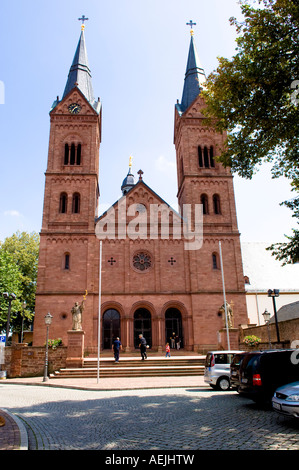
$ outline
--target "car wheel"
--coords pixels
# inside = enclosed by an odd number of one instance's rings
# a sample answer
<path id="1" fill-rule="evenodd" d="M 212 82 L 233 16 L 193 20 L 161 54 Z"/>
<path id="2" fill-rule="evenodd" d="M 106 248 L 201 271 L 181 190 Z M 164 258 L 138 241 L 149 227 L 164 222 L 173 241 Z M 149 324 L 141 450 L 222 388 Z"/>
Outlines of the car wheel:
<path id="1" fill-rule="evenodd" d="M 230 382 L 228 378 L 226 377 L 220 377 L 218 380 L 217 384 L 217 388 L 220 390 L 225 391 L 229 389 L 230 387 Z"/>

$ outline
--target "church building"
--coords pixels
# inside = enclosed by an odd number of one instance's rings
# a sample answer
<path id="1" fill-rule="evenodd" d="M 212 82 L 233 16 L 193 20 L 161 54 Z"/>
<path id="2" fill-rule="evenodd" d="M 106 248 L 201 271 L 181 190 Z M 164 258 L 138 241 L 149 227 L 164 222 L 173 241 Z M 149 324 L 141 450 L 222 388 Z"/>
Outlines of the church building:
<path id="1" fill-rule="evenodd" d="M 55 101 L 50 111 L 50 130 L 48 160 L 45 178 L 43 217 L 41 231 L 33 341 L 34 346 L 43 345 L 45 341 L 45 316 L 49 311 L 53 317 L 49 338 L 61 338 L 66 346 L 68 339 L 68 331 L 73 329 L 72 310 L 76 302 L 83 306 L 82 325 L 85 352 L 91 354 L 97 352 L 99 331 L 101 350 L 110 349 L 114 337 L 120 337 L 124 351 L 135 351 L 142 333 L 152 351 L 163 351 L 173 334 L 179 339 L 181 348 L 187 351 L 204 352 L 210 348 L 227 347 L 227 334 L 229 330 L 231 348 L 238 348 L 238 326 L 247 323 L 244 277 L 234 195 L 233 179 L 230 169 L 222 166 L 216 158 L 225 143 L 226 136 L 207 126 L 202 111 L 205 105 L 201 92 L 206 80 L 205 73 L 199 61 L 192 29 L 181 102 L 175 103 L 174 142 L 176 152 L 178 213 L 172 209 L 158 194 L 141 170 L 134 176 L 131 163 L 123 182 L 119 181 L 120 199 L 104 214 L 98 215 L 100 193 L 99 154 L 101 140 L 102 102 L 95 99 L 86 49 L 84 24 L 62 98 Z M 191 209 L 189 231 L 185 232 L 187 209 Z"/>

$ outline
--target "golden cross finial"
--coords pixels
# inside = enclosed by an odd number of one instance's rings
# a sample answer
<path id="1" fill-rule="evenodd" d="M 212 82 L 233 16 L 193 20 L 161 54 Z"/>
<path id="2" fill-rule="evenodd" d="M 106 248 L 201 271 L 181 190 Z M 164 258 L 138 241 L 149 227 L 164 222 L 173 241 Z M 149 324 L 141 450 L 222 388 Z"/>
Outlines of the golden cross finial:
<path id="1" fill-rule="evenodd" d="M 187 23 L 185 24 L 191 27 L 191 29 L 190 34 L 192 35 L 194 34 L 193 27 L 194 25 L 195 27 L 196 23 L 194 23 L 191 19 L 189 23 Z"/>
<path id="2" fill-rule="evenodd" d="M 81 31 L 82 29 L 82 32 L 85 28 L 84 22 L 90 19 L 88 18 L 86 18 L 85 15 L 82 15 L 82 17 L 77 19 L 80 21 L 82 21 Z"/>
<path id="3" fill-rule="evenodd" d="M 129 158 L 129 168 L 132 168 L 132 161 L 133 157 L 131 155 Z"/>

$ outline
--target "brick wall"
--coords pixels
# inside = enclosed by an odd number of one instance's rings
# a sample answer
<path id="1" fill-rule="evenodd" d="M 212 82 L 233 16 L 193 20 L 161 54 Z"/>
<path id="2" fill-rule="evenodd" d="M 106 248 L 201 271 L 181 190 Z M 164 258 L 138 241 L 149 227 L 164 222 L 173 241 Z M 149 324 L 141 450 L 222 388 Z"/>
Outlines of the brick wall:
<path id="1" fill-rule="evenodd" d="M 6 368 L 8 378 L 21 377 L 43 376 L 45 360 L 45 347 L 29 347 L 24 344 L 17 344 L 10 347 L 5 347 L 5 370 Z M 48 369 L 49 373 L 64 367 L 66 363 L 67 349 L 66 347 L 60 347 L 55 350 L 49 348 L 48 357 Z"/>
<path id="2" fill-rule="evenodd" d="M 290 347 L 293 341 L 299 341 L 299 318 L 291 320 L 278 322 L 280 338 L 281 343 L 277 344 L 277 340 L 276 327 L 275 323 L 269 325 L 270 333 L 270 337 L 271 343 L 273 347 L 279 346 L 284 347 Z M 261 342 L 260 347 L 265 346 L 263 347 L 267 348 L 269 344 L 268 327 L 265 325 L 259 326 L 244 328 L 240 328 L 240 342 L 242 346 L 244 337 L 250 335 L 254 335 L 261 338 Z"/>

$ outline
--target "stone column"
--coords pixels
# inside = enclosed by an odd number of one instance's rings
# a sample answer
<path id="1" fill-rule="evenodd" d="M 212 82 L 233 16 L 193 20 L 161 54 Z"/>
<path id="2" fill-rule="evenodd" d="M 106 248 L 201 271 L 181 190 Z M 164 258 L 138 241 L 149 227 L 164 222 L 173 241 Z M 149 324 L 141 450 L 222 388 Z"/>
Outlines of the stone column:
<path id="1" fill-rule="evenodd" d="M 66 367 L 71 368 L 82 368 L 84 360 L 84 338 L 85 332 L 82 330 L 67 330 L 68 340 L 66 365 Z"/>

